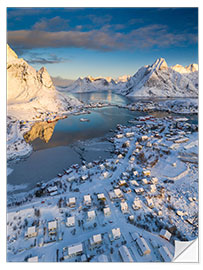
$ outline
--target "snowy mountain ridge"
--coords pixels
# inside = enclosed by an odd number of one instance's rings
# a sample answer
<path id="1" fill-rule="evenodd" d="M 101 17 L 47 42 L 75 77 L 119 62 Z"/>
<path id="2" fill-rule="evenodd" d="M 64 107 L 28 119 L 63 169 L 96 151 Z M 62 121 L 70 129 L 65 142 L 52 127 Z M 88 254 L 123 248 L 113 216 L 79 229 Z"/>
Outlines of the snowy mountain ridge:
<path id="1" fill-rule="evenodd" d="M 198 65 L 194 64 L 184 67 L 180 65 L 169 67 L 168 66 L 164 58 L 159 58 L 151 65 L 144 66 L 139 69 L 133 76 L 128 76 L 126 75 L 120 78 L 120 80 L 107 79 L 102 77 L 96 78 L 89 76 L 82 79 L 82 78 L 77 79 L 74 83 L 66 88 L 66 91 L 75 92 L 87 92 L 107 90 L 113 90 L 118 93 L 123 95 L 151 97 L 155 96 L 160 97 L 198 97 Z"/>
<path id="2" fill-rule="evenodd" d="M 129 79 L 122 91 L 122 95 L 123 94 L 131 96 L 162 97 L 198 97 L 198 82 L 193 80 L 192 79 L 193 75 L 189 77 L 182 74 L 169 67 L 164 59 L 160 58 L 155 61 L 152 65 L 145 66 L 138 70 L 136 74 Z"/>
<path id="3" fill-rule="evenodd" d="M 109 78 L 104 78 L 100 77 L 94 78 L 90 76 L 89 76 L 82 78 L 78 78 L 74 83 L 66 88 L 67 91 L 74 92 L 89 92 L 101 90 L 108 90 L 116 87 L 116 83 L 112 78 L 108 77 Z"/>
<path id="4" fill-rule="evenodd" d="M 183 67 L 182 65 L 176 64 L 176 65 L 171 67 L 172 69 L 182 74 L 184 74 L 198 71 L 198 64 L 191 64 L 187 66 Z"/>

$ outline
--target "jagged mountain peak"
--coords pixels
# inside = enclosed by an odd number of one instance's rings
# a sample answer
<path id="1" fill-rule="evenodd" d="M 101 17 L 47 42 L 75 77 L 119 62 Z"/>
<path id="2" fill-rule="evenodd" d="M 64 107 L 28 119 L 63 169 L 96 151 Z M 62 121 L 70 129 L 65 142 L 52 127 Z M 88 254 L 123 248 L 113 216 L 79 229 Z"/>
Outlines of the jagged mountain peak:
<path id="1" fill-rule="evenodd" d="M 45 87 L 50 88 L 53 90 L 55 90 L 55 88 L 54 88 L 52 80 L 46 68 L 44 67 L 42 67 L 37 73 L 38 77 L 39 77 L 41 82 Z"/>
<path id="2" fill-rule="evenodd" d="M 153 71 L 156 70 L 160 70 L 167 69 L 168 67 L 168 66 L 165 59 L 163 58 L 159 58 L 150 66 Z"/>
<path id="3" fill-rule="evenodd" d="M 185 67 L 188 71 L 193 72 L 198 71 L 198 64 L 193 63 Z"/>
<path id="4" fill-rule="evenodd" d="M 193 63 L 194 64 L 191 64 L 187 66 L 185 66 L 185 67 L 179 64 L 177 64 L 171 67 L 171 68 L 177 72 L 182 73 L 180 74 L 184 74 L 198 71 L 198 65 Z"/>

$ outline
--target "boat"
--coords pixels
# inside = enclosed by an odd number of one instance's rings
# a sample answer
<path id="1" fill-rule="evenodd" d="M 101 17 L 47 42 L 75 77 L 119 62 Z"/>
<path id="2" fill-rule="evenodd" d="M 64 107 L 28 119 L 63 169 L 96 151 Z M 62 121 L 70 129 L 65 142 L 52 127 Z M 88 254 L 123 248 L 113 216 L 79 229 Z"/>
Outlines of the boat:
<path id="1" fill-rule="evenodd" d="M 89 122 L 90 120 L 86 118 L 80 118 L 80 121 L 83 122 Z"/>

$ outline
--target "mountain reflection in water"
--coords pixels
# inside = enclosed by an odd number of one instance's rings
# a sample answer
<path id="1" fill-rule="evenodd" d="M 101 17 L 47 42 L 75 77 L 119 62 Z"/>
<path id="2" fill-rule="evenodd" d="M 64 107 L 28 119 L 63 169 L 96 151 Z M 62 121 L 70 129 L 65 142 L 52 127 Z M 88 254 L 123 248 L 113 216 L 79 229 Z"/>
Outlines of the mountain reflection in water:
<path id="1" fill-rule="evenodd" d="M 38 138 L 39 138 L 46 143 L 48 143 L 52 136 L 54 131 L 55 126 L 57 122 L 58 121 L 56 121 L 51 123 L 43 122 L 36 122 L 29 131 L 25 134 L 24 133 L 24 138 L 27 143 L 31 142 Z"/>

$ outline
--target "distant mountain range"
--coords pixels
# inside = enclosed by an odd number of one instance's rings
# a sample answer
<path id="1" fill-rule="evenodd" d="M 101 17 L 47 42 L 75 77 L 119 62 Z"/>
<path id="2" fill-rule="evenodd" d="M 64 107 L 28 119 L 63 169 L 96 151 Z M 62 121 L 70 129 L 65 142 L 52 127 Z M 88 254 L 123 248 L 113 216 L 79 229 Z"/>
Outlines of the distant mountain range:
<path id="1" fill-rule="evenodd" d="M 77 99 L 66 96 L 60 91 L 77 92 L 87 92 L 108 90 L 112 90 L 116 93 L 128 96 L 151 97 L 198 97 L 198 65 L 194 64 L 184 67 L 180 65 L 169 67 L 163 58 L 157 59 L 152 65 L 148 65 L 141 68 L 132 76 L 124 75 L 115 80 L 110 77 L 103 78 L 101 77 L 94 78 L 90 76 L 83 78 L 79 78 L 67 87 L 63 86 L 56 89 L 50 76 L 43 66 L 38 72 L 24 60 L 19 58 L 11 48 L 7 45 L 7 92 L 8 114 L 26 119 L 34 117 L 36 110 L 56 112 L 66 110 L 70 107 L 81 104 Z M 56 80 L 61 81 L 60 77 L 54 79 L 56 85 Z M 68 81 L 63 81 L 64 85 Z"/>
<path id="2" fill-rule="evenodd" d="M 184 67 L 180 65 L 171 66 L 169 68 L 164 58 L 158 58 L 152 65 L 148 65 L 141 68 L 132 76 L 127 76 L 119 77 L 118 80 L 114 80 L 110 77 L 106 78 L 98 77 L 99 78 L 94 78 L 90 76 L 84 78 L 80 78 L 76 80 L 73 84 L 70 85 L 64 90 L 72 92 L 87 92 L 107 90 L 113 90 L 118 93 L 123 95 L 134 96 L 138 96 L 151 97 L 155 96 L 160 97 L 198 97 L 198 65 L 194 64 Z"/>

